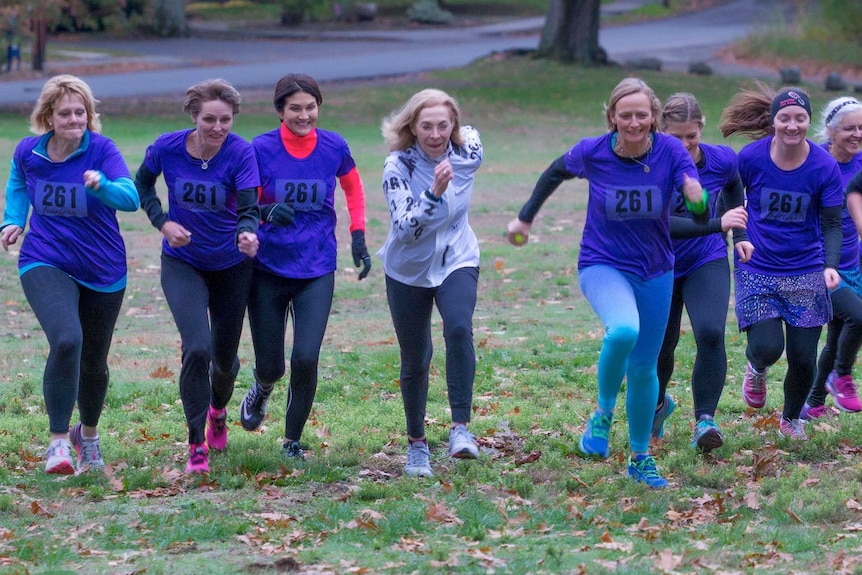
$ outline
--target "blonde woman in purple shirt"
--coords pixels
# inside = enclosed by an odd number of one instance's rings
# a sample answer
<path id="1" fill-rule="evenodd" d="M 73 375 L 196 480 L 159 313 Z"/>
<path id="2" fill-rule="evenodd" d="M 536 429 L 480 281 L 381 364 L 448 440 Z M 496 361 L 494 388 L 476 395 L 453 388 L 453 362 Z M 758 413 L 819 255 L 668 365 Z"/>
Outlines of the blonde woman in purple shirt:
<path id="1" fill-rule="evenodd" d="M 586 456 L 607 459 L 610 455 L 609 441 L 614 409 L 623 378 L 627 377 L 626 404 L 631 452 L 628 462 L 628 476 L 653 488 L 665 488 L 668 483 L 659 473 L 653 456 L 649 454 L 649 441 L 658 394 L 657 359 L 666 327 L 673 284 L 673 254 L 668 224 L 673 190 L 681 190 L 685 202 L 701 221 L 708 217 L 707 196 L 699 182 L 696 167 L 679 139 L 657 132 L 662 106 L 649 85 L 636 78 L 625 78 L 613 89 L 606 110 L 607 135 L 583 139 L 544 171 L 527 203 L 508 227 L 509 242 L 520 246 L 528 240 L 532 223 L 541 206 L 564 180 L 579 177 L 589 181 L 589 199 L 579 255 L 578 267 L 580 288 L 604 325 L 606 331 L 598 361 L 598 404 L 578 445 Z"/>
<path id="2" fill-rule="evenodd" d="M 733 98 L 722 114 L 718 128 L 725 137 L 739 133 L 755 139 L 738 153 L 739 173 L 746 190 L 748 215 L 747 234 L 756 249 L 746 262 L 737 257 L 735 268 L 735 309 L 740 330 L 747 334 L 746 356 L 748 360 L 742 390 L 743 400 L 757 410 L 766 404 L 766 370 L 778 361 L 785 349 L 788 366 L 784 382 L 784 405 L 779 426 L 779 435 L 799 441 L 808 439 L 799 416 L 815 375 L 818 343 L 822 328 L 832 317 L 832 306 L 827 290 L 836 288 L 840 280 L 838 269 L 841 250 L 841 214 L 843 199 L 840 171 L 837 162 L 826 150 L 807 139 L 811 116 L 810 100 L 806 92 L 794 87 L 784 88 L 776 94 L 766 85 L 760 83 L 757 90 L 744 90 Z"/>

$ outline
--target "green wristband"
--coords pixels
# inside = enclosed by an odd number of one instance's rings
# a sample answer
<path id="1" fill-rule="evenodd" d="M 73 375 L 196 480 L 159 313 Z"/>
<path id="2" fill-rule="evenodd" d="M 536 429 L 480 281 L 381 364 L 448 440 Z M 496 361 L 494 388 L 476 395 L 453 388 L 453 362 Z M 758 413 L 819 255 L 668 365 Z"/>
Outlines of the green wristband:
<path id="1" fill-rule="evenodd" d="M 690 201 L 687 196 L 685 199 L 685 203 L 686 207 L 689 211 L 695 215 L 702 215 L 706 211 L 708 204 L 709 195 L 706 189 L 702 189 L 702 195 L 700 201 L 695 203 Z"/>

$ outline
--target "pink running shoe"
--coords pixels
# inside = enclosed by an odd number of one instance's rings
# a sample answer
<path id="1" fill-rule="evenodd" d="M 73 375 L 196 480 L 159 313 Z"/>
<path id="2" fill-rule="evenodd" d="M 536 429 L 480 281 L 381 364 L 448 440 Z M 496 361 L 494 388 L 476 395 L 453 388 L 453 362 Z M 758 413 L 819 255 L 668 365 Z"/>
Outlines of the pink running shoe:
<path id="1" fill-rule="evenodd" d="M 742 392 L 744 401 L 751 407 L 757 409 L 764 407 L 766 400 L 766 379 L 767 369 L 764 369 L 762 373 L 756 371 L 749 361 L 747 364 L 743 383 Z"/>
<path id="2" fill-rule="evenodd" d="M 187 474 L 199 473 L 200 474 L 209 473 L 208 456 L 208 450 L 206 444 L 190 444 L 189 449 L 190 453 L 188 463 L 185 472 Z"/>
<path id="3" fill-rule="evenodd" d="M 810 421 L 818 418 L 827 415 L 827 409 L 825 405 L 810 407 L 807 402 L 803 407 L 800 415 L 800 419 L 804 421 Z"/>
<path id="4" fill-rule="evenodd" d="M 779 436 L 796 441 L 807 441 L 808 437 L 804 429 L 802 421 L 800 419 L 788 420 L 782 417 L 779 426 Z"/>
<path id="5" fill-rule="evenodd" d="M 226 408 L 216 409 L 211 405 L 208 409 L 206 431 L 205 433 L 207 446 L 211 449 L 217 451 L 224 451 L 227 446 L 227 439 L 228 431 L 226 423 L 227 413 Z"/>
<path id="6" fill-rule="evenodd" d="M 826 390 L 832 395 L 837 406 L 840 409 L 846 412 L 857 412 L 862 411 L 862 402 L 858 399 L 856 388 L 851 375 L 838 376 L 836 371 L 834 370 L 829 374 L 825 383 Z"/>

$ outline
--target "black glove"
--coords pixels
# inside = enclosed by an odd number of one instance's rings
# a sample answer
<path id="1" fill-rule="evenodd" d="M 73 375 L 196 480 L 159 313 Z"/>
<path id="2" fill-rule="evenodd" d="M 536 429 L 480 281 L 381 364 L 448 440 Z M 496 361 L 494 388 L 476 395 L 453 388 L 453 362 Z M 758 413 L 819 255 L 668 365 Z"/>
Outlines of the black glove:
<path id="1" fill-rule="evenodd" d="M 272 223 L 281 226 L 286 226 L 291 224 L 294 219 L 294 208 L 289 204 L 284 202 L 261 206 L 261 217 L 263 221 Z"/>
<path id="2" fill-rule="evenodd" d="M 366 246 L 364 230 L 356 230 L 352 232 L 352 243 L 351 247 L 354 263 L 357 267 L 362 264 L 363 268 L 360 272 L 358 278 L 360 281 L 369 275 L 371 268 L 371 259 Z"/>

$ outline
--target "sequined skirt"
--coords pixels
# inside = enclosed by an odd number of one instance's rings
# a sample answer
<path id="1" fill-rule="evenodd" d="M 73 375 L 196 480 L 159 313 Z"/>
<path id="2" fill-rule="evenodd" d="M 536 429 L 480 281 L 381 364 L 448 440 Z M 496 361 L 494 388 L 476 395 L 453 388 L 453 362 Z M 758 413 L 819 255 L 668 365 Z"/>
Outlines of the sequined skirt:
<path id="1" fill-rule="evenodd" d="M 769 319 L 779 318 L 791 326 L 803 328 L 815 327 L 825 325 L 832 317 L 831 299 L 828 295 L 822 271 L 798 275 L 778 276 L 745 271 L 737 268 L 734 272 L 735 278 L 735 310 L 740 331 L 744 331 L 753 325 Z"/>

